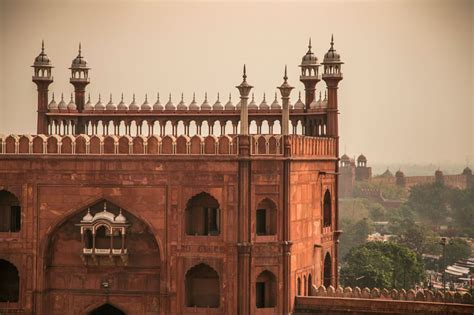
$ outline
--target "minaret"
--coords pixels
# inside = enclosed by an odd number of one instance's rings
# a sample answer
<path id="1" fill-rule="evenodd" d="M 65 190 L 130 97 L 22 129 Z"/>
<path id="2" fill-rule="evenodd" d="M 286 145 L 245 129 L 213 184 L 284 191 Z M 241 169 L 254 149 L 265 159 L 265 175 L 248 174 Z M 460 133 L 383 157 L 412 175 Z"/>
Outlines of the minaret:
<path id="1" fill-rule="evenodd" d="M 42 41 L 42 45 L 41 52 L 35 59 L 34 63 L 32 66 L 34 69 L 34 74 L 32 80 L 37 86 L 38 96 L 37 105 L 38 109 L 37 124 L 37 134 L 48 134 L 48 122 L 46 114 L 47 110 L 48 102 L 48 89 L 49 85 L 53 82 L 52 71 L 51 71 L 53 67 L 49 58 L 44 51 L 44 41 Z"/>
<path id="2" fill-rule="evenodd" d="M 81 44 L 79 44 L 79 48 L 77 57 L 73 60 L 70 68 L 71 74 L 70 83 L 74 86 L 75 102 L 76 103 L 78 112 L 82 112 L 84 110 L 85 98 L 85 87 L 90 83 L 88 72 L 91 69 L 87 67 L 87 62 L 82 55 L 81 48 Z M 76 134 L 81 134 L 85 132 L 85 126 L 80 117 L 77 123 L 76 130 Z"/>
<path id="3" fill-rule="evenodd" d="M 319 66 L 317 58 L 312 51 L 311 39 L 310 37 L 307 53 L 302 57 L 301 68 L 301 73 L 300 80 L 305 86 L 305 111 L 308 110 L 311 103 L 315 97 L 315 90 L 316 84 L 320 81 L 319 76 Z"/>
<path id="4" fill-rule="evenodd" d="M 240 117 L 240 134 L 243 135 L 248 135 L 249 133 L 248 110 L 248 97 L 250 92 L 253 87 L 254 86 L 249 85 L 246 80 L 247 77 L 246 72 L 246 67 L 244 64 L 243 71 L 243 79 L 242 83 L 238 86 L 235 87 L 239 90 L 241 100 Z"/>
<path id="5" fill-rule="evenodd" d="M 282 96 L 282 100 L 283 108 L 282 113 L 281 134 L 284 135 L 288 135 L 289 133 L 289 100 L 291 92 L 294 87 L 290 86 L 287 81 L 288 77 L 287 76 L 287 67 L 285 64 L 284 80 L 283 84 L 279 87 L 276 87 L 279 89 Z"/>
<path id="6" fill-rule="evenodd" d="M 324 72 L 322 75 L 322 79 L 326 82 L 328 91 L 327 120 L 326 136 L 338 137 L 338 106 L 337 93 L 338 85 L 339 81 L 343 79 L 341 69 L 341 65 L 344 63 L 340 61 L 340 56 L 334 48 L 334 41 L 332 35 L 330 47 L 328 51 L 325 55 L 322 65 L 324 66 Z"/>

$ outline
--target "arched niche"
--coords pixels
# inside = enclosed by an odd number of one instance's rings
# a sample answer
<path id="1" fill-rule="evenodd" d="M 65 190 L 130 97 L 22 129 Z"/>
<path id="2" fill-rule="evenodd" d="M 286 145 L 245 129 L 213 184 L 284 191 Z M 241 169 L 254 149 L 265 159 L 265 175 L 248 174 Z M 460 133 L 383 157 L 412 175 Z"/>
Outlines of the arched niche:
<path id="1" fill-rule="evenodd" d="M 278 297 L 277 288 L 277 283 L 275 275 L 271 271 L 265 270 L 258 275 L 256 279 L 255 298 L 256 308 L 272 308 L 276 307 L 277 303 L 277 295 Z"/>
<path id="2" fill-rule="evenodd" d="M 201 263 L 188 270 L 185 276 L 185 304 L 187 307 L 204 308 L 218 308 L 220 304 L 220 283 L 219 274 L 210 266 L 204 263 Z"/>
<path id="3" fill-rule="evenodd" d="M 221 213 L 218 201 L 211 195 L 205 192 L 202 192 L 189 199 L 185 212 L 186 235 L 205 236 L 216 236 L 220 234 Z"/>
<path id="4" fill-rule="evenodd" d="M 0 232 L 19 232 L 21 228 L 21 208 L 19 199 L 13 194 L 8 191 L 4 190 L 0 190 Z"/>

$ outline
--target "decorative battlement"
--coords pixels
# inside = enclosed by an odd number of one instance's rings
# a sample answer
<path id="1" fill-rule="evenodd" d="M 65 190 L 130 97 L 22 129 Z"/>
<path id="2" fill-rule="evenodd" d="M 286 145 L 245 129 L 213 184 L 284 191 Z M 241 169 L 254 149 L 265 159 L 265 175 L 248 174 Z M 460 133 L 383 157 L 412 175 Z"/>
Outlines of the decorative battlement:
<path id="1" fill-rule="evenodd" d="M 176 137 L 170 135 L 162 137 L 154 135 L 149 137 L 141 136 L 131 137 L 127 135 L 121 136 L 110 135 L 106 136 L 70 135 L 63 136 L 53 135 L 10 135 L 5 137 L 0 135 L 0 155 L 37 155 L 41 154 L 52 155 L 149 155 L 240 155 L 239 140 L 242 136 L 235 135 L 211 136 L 204 137 L 197 135 L 190 137 L 183 135 Z M 297 157 L 311 157 L 336 158 L 337 139 L 328 137 L 309 137 L 294 135 L 288 135 L 289 155 Z M 280 135 L 251 135 L 250 140 L 250 155 L 284 156 L 284 137 Z"/>
<path id="2" fill-rule="evenodd" d="M 474 301 L 470 293 L 464 292 L 455 292 L 447 291 L 444 293 L 440 290 L 435 291 L 424 289 L 411 289 L 407 291 L 403 289 L 399 290 L 395 289 L 381 289 L 375 288 L 371 289 L 367 288 L 362 289 L 358 287 L 353 288 L 349 287 L 344 288 L 342 287 L 335 288 L 331 286 L 327 287 L 321 286 L 319 287 L 313 286 L 311 294 L 312 296 L 323 297 L 333 297 L 357 299 L 375 299 L 403 301 L 443 302 L 447 303 L 451 303 L 474 304 Z"/>

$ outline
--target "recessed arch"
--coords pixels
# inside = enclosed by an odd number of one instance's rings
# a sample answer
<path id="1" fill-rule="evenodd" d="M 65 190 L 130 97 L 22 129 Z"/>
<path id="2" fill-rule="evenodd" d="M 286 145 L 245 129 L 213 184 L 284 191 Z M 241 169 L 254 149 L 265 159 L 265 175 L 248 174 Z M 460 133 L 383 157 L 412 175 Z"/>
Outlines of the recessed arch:
<path id="1" fill-rule="evenodd" d="M 95 206 L 98 208 L 106 201 L 119 208 L 123 209 L 143 224 L 149 229 L 154 238 L 154 240 L 157 244 L 160 260 L 160 266 L 164 256 L 162 240 L 158 237 L 158 231 L 154 228 L 150 222 L 141 216 L 126 207 L 121 206 L 119 202 L 114 198 L 109 196 L 106 198 L 102 197 L 100 198 L 92 197 L 81 205 L 67 210 L 64 215 L 56 219 L 47 229 L 46 235 L 44 237 L 41 242 L 40 248 L 44 263 L 47 265 L 49 261 L 49 250 L 53 237 L 57 232 L 65 223 L 81 213 L 85 214 L 87 209 Z"/>
<path id="2" fill-rule="evenodd" d="M 324 259 L 324 277 L 323 282 L 325 287 L 329 287 L 332 283 L 332 261 L 331 256 L 329 252 L 327 252 Z"/>
<path id="3" fill-rule="evenodd" d="M 203 235 L 215 236 L 220 234 L 220 230 L 221 212 L 219 206 L 219 201 L 207 192 L 201 192 L 188 200 L 185 212 L 186 235 L 205 236 Z"/>
<path id="4" fill-rule="evenodd" d="M 125 315 L 125 313 L 116 307 L 112 305 L 107 303 L 100 306 L 90 312 L 89 315 Z"/>
<path id="5" fill-rule="evenodd" d="M 332 208 L 331 195 L 329 190 L 328 188 L 325 192 L 324 196 L 323 207 L 323 227 L 327 227 L 331 226 L 332 222 Z"/>
<path id="6" fill-rule="evenodd" d="M 188 307 L 218 308 L 220 305 L 220 279 L 217 271 L 205 263 L 201 263 L 194 266 L 187 271 L 185 277 L 185 305 Z"/>
<path id="7" fill-rule="evenodd" d="M 0 232 L 19 232 L 21 228 L 21 207 L 19 199 L 12 193 L 6 190 L 0 190 Z"/>
<path id="8" fill-rule="evenodd" d="M 19 273 L 17 268 L 14 264 L 9 261 L 0 258 L 0 302 L 19 302 L 19 290 L 20 280 Z"/>
<path id="9" fill-rule="evenodd" d="M 255 302 L 257 308 L 272 308 L 276 307 L 277 303 L 277 295 L 278 297 L 277 288 L 277 283 L 275 275 L 269 270 L 264 270 L 258 275 L 256 279 Z"/>
<path id="10" fill-rule="evenodd" d="M 276 205 L 270 198 L 265 198 L 259 202 L 256 209 L 256 225 L 255 223 L 257 237 L 259 235 L 275 235 L 277 232 L 277 214 Z"/>

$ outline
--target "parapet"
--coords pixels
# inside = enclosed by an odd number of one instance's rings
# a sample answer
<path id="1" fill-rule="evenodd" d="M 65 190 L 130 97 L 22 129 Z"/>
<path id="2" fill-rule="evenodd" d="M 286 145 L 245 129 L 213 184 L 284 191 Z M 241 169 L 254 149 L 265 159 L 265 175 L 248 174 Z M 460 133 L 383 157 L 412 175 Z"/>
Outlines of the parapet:
<path id="1" fill-rule="evenodd" d="M 469 304 L 474 304 L 474 300 L 470 293 L 466 292 L 455 292 L 447 291 L 444 293 L 440 290 L 435 291 L 426 289 L 411 289 L 407 291 L 403 289 L 400 290 L 394 289 L 389 290 L 384 288 L 385 289 L 372 288 L 374 289 L 364 288 L 362 289 L 358 287 L 353 288 L 349 287 L 338 287 L 336 290 L 333 286 L 325 287 L 323 286 L 317 287 L 313 285 L 311 294 L 312 296 L 327 297 L 333 297 L 357 299 L 376 299 L 400 301 L 411 301 L 434 302 Z"/>
<path id="2" fill-rule="evenodd" d="M 183 135 L 177 137 L 170 135 L 162 136 L 137 136 L 133 137 L 126 135 L 119 136 L 111 135 L 103 136 L 82 134 L 80 135 L 18 135 L 0 136 L 0 155 L 191 155 L 239 155 L 239 139 L 246 136 L 233 135 L 209 136 L 204 137 L 197 135 L 190 137 Z M 337 139 L 328 137 L 313 137 L 294 135 L 288 135 L 286 145 L 289 149 L 287 155 L 297 157 L 319 157 L 327 159 L 336 159 Z M 285 151 L 285 137 L 281 135 L 250 135 L 250 156 L 283 156 Z"/>

